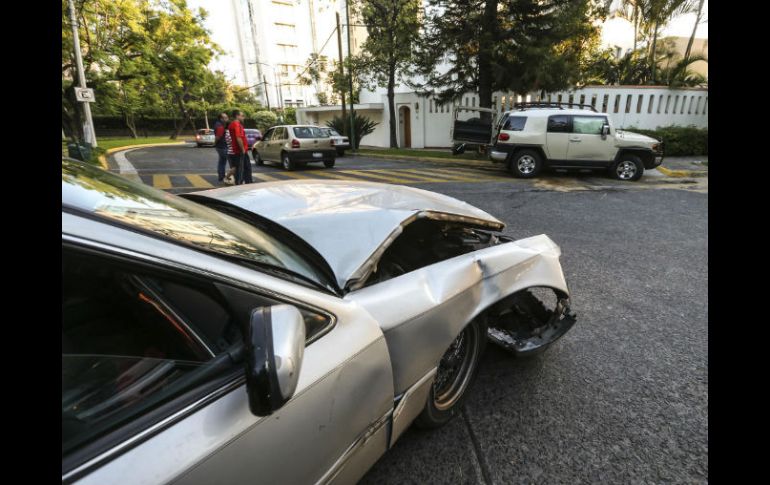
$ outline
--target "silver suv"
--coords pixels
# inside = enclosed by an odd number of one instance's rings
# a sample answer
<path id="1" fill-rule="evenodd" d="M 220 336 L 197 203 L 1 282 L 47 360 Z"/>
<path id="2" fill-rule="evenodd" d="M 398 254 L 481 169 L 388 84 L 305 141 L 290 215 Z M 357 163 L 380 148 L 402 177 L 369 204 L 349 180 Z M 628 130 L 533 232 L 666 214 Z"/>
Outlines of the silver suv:
<path id="1" fill-rule="evenodd" d="M 326 168 L 334 167 L 337 153 L 332 140 L 320 127 L 309 125 L 282 125 L 268 129 L 263 138 L 254 145 L 253 152 L 257 165 L 263 165 L 264 161 L 279 162 L 285 170 L 293 170 L 299 166 L 303 166 L 312 162 L 323 162 Z"/>
<path id="2" fill-rule="evenodd" d="M 663 157 L 663 143 L 657 139 L 613 127 L 610 117 L 606 114 L 597 112 L 589 105 L 575 105 L 577 109 L 566 108 L 567 104 L 545 103 L 523 103 L 515 109 L 504 112 L 494 125 L 483 121 L 484 116 L 461 120 L 456 116 L 453 132 L 454 152 L 461 153 L 466 143 L 487 144 L 489 157 L 495 163 L 505 163 L 514 176 L 524 178 L 536 177 L 544 168 L 563 169 L 599 169 L 608 170 L 610 175 L 620 180 L 636 181 L 640 179 L 645 169 L 651 169 L 661 165 Z M 470 108 L 462 107 L 462 111 L 474 111 L 491 114 L 486 117 L 490 120 L 495 110 L 483 108 Z"/>

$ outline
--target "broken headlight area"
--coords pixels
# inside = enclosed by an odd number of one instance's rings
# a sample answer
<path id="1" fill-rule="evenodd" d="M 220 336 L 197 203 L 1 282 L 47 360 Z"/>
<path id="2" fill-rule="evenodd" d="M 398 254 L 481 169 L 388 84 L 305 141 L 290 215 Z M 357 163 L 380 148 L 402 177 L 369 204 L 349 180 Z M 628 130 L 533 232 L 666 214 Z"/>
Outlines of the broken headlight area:
<path id="1" fill-rule="evenodd" d="M 446 222 L 427 219 L 420 219 L 405 227 L 403 232 L 383 254 L 375 270 L 366 282 L 365 286 L 370 286 L 435 263 L 512 240 L 511 238 L 490 231 L 474 228 L 463 224 Z"/>
<path id="2" fill-rule="evenodd" d="M 571 310 L 568 296 L 551 288 L 535 287 L 515 293 L 495 304 L 490 310 L 488 316 L 488 338 L 496 344 L 520 356 L 538 353 L 560 338 L 575 324 L 576 316 Z"/>

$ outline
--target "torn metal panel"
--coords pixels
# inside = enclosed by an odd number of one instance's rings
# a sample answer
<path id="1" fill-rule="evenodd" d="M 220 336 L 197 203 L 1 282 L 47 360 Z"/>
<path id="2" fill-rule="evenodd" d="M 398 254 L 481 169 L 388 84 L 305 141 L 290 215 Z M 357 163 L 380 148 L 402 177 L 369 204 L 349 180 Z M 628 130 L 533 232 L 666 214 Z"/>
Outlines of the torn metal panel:
<path id="1" fill-rule="evenodd" d="M 361 305 L 380 323 L 387 341 L 394 373 L 394 389 L 396 393 L 404 392 L 435 366 L 443 354 L 465 325 L 490 307 L 512 294 L 531 287 L 546 287 L 555 289 L 565 295 L 569 293 L 559 260 L 560 251 L 557 245 L 545 235 L 541 235 L 494 246 L 455 257 L 348 294 L 345 298 Z"/>
<path id="2" fill-rule="evenodd" d="M 312 180 L 292 180 L 247 185 L 202 191 L 187 195 L 192 200 L 207 198 L 223 201 L 276 222 L 299 236 L 316 249 L 327 262 L 334 273 L 340 288 L 354 289 L 360 286 L 371 271 L 382 253 L 396 238 L 407 224 L 419 218 L 460 222 L 474 227 L 501 230 L 505 224 L 487 213 L 464 202 L 447 196 L 411 187 L 367 182 Z"/>

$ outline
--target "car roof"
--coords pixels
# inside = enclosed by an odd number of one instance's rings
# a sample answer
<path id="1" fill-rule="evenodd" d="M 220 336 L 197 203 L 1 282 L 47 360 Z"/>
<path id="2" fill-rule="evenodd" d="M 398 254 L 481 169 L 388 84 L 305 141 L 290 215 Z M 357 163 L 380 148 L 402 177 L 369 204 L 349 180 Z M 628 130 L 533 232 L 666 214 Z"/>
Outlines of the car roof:
<path id="1" fill-rule="evenodd" d="M 515 116 L 538 117 L 547 117 L 553 115 L 577 115 L 600 116 L 605 116 L 608 114 L 606 113 L 595 112 L 587 109 L 569 109 L 547 108 L 528 108 L 524 110 L 514 109 L 503 112 L 504 115 Z"/>

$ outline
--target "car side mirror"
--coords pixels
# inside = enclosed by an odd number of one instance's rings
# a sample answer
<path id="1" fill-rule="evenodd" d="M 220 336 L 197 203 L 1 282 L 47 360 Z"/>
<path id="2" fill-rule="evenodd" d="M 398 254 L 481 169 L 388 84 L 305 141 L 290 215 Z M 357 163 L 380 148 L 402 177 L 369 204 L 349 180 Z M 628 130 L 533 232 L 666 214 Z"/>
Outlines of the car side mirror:
<path id="1" fill-rule="evenodd" d="M 602 126 L 601 134 L 603 139 L 605 139 L 610 132 L 610 126 L 606 124 Z"/>
<path id="2" fill-rule="evenodd" d="M 297 387 L 305 346 L 305 324 L 301 313 L 296 307 L 289 305 L 275 305 L 255 308 L 251 314 L 245 338 L 245 368 L 248 399 L 251 412 L 257 416 L 268 416 L 280 408 L 291 399 Z"/>

